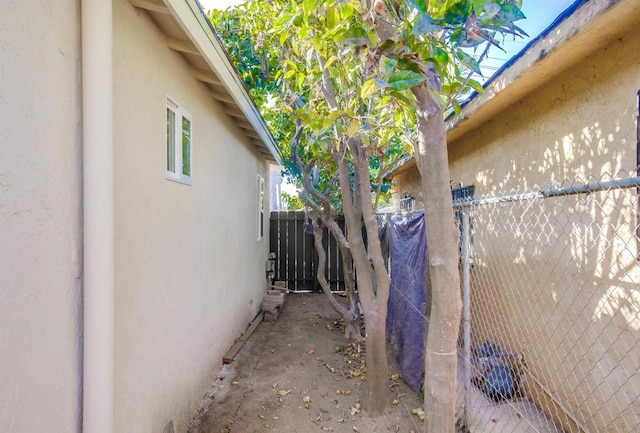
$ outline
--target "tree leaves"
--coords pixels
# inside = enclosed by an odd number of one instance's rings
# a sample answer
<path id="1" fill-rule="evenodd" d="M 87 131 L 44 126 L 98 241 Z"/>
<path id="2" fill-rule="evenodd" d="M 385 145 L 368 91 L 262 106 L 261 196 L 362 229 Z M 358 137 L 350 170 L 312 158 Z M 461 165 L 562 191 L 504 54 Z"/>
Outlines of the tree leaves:
<path id="1" fill-rule="evenodd" d="M 376 77 L 366 80 L 363 84 L 360 91 L 360 96 L 362 99 L 366 99 L 370 97 L 379 89 L 382 89 L 393 86 L 388 82 Z"/>
<path id="2" fill-rule="evenodd" d="M 476 14 L 476 15 L 480 15 L 483 11 L 487 2 L 487 0 L 471 0 L 471 3 Z M 490 1 L 488 6 L 492 4 L 495 4 Z"/>
<path id="3" fill-rule="evenodd" d="M 409 0 L 385 4 L 384 15 L 372 16 L 372 11 L 364 9 L 360 0 L 253 0 L 216 19 L 214 26 L 227 29 L 220 35 L 230 46 L 230 53 L 274 134 L 281 142 L 285 154 L 295 130 L 294 120 L 298 119 L 303 126 L 299 149 L 302 158 L 318 158 L 317 166 L 333 167 L 329 157 L 321 152 L 346 148 L 342 136 L 360 140 L 369 149 L 384 149 L 384 155 L 395 145 L 400 149 L 416 137 L 411 136 L 416 121 L 415 102 L 411 89 L 416 86 L 431 85 L 433 96 L 450 110 L 459 112 L 461 98 L 472 91 L 481 92 L 483 86 L 469 75 L 480 74 L 479 62 L 466 47 L 474 48 L 488 42 L 497 44 L 498 34 L 524 34 L 513 22 L 525 17 L 519 9 L 520 0 Z M 435 79 L 427 83 L 424 72 L 434 66 Z M 388 39 L 376 23 L 381 20 L 393 37 Z"/>
<path id="4" fill-rule="evenodd" d="M 349 44 L 357 46 L 362 46 L 368 44 L 370 41 L 367 32 L 363 28 L 358 26 L 354 26 L 347 29 L 337 35 L 335 39 L 338 42 Z"/>
<path id="5" fill-rule="evenodd" d="M 486 17 L 491 18 L 495 17 L 500 11 L 501 10 L 500 5 L 492 2 L 485 4 L 484 11 L 484 13 Z M 480 14 L 480 11 L 476 13 Z"/>
<path id="6" fill-rule="evenodd" d="M 509 3 L 500 3 L 500 11 L 498 15 L 497 13 L 496 19 L 510 23 L 526 18 L 522 12 L 516 5 Z"/>
<path id="7" fill-rule="evenodd" d="M 362 99 L 366 99 L 370 97 L 374 94 L 377 89 L 377 87 L 374 79 L 372 78 L 363 83 L 363 84 L 360 90 L 360 96 Z"/>
<path id="8" fill-rule="evenodd" d="M 390 75 L 398 64 L 398 60 L 395 58 L 388 57 L 384 55 L 380 57 L 378 69 L 381 76 L 386 77 Z"/>
<path id="9" fill-rule="evenodd" d="M 423 12 L 418 18 L 412 30 L 411 34 L 423 35 L 429 33 L 433 33 L 442 30 L 442 27 L 433 20 L 429 14 Z"/>
<path id="10" fill-rule="evenodd" d="M 479 64 L 477 60 L 462 50 L 460 49 L 456 51 L 456 55 L 463 65 L 477 74 L 482 75 L 481 69 Z"/>
<path id="11" fill-rule="evenodd" d="M 390 86 L 396 91 L 400 91 L 412 88 L 420 84 L 426 80 L 426 77 L 422 74 L 413 71 L 407 70 L 401 70 L 393 73 L 389 78 L 388 82 Z"/>

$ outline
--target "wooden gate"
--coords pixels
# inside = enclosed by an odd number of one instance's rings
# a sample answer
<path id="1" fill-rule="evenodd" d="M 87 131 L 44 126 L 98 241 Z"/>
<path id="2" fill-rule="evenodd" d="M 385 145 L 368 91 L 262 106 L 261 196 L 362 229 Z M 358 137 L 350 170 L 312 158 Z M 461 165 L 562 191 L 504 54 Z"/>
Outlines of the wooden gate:
<path id="1" fill-rule="evenodd" d="M 289 289 L 293 291 L 304 291 L 321 290 L 316 278 L 318 258 L 315 249 L 313 235 L 305 231 L 305 211 L 270 212 L 270 250 L 276 254 L 275 269 L 275 280 L 287 281 Z M 339 249 L 333 236 L 329 236 L 326 228 L 323 242 L 327 256 L 327 263 L 326 276 L 332 291 L 344 291 L 344 281 L 342 259 Z M 341 228 L 344 228 L 344 219 L 340 217 L 337 221 Z"/>

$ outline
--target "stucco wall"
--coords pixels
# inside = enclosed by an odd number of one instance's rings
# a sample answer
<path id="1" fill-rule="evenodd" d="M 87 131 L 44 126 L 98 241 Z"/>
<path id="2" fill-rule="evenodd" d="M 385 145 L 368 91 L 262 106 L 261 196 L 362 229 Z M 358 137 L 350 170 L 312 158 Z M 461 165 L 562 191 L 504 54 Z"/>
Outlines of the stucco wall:
<path id="1" fill-rule="evenodd" d="M 401 199 L 408 197 L 413 197 L 415 200 L 415 209 L 424 209 L 424 198 L 421 185 L 421 177 L 414 161 L 409 161 L 406 167 L 402 167 L 400 171 L 394 175 L 393 180 L 392 192 L 395 204 L 399 205 Z"/>
<path id="2" fill-rule="evenodd" d="M 268 186 L 268 167 L 210 96 L 205 86 L 194 79 L 181 55 L 167 48 L 163 36 L 146 13 L 135 9 L 126 0 L 115 0 L 114 4 L 116 207 L 116 344 L 115 349 L 116 431 L 159 432 L 173 419 L 176 432 L 184 430 L 188 418 L 193 415 L 224 355 L 240 332 L 258 312 L 265 287 L 264 261 L 268 250 L 268 239 L 257 242 L 257 174 L 262 174 Z M 166 99 L 168 95 L 191 113 L 193 124 L 193 185 L 186 185 L 166 179 Z"/>
<path id="3" fill-rule="evenodd" d="M 485 206 L 478 209 L 474 215 L 476 253 L 472 273 L 472 310 L 475 347 L 485 339 L 502 342 L 508 350 L 524 353 L 529 369 L 542 383 L 553 391 L 579 420 L 594 431 L 614 431 L 633 424 L 640 409 L 635 390 L 640 389 L 637 361 L 640 357 L 638 314 L 640 303 L 637 288 L 640 278 L 636 257 L 634 191 L 623 193 L 597 194 L 599 204 L 579 197 L 549 199 L 524 205 Z M 640 35 L 636 32 L 623 37 L 570 69 L 484 125 L 449 145 L 451 177 L 454 182 L 475 186 L 476 197 L 487 195 L 505 195 L 546 186 L 565 179 L 592 182 L 624 169 L 632 172 L 636 163 L 636 93 L 640 86 L 640 56 Z M 568 429 L 572 423 L 535 383 L 527 381 L 527 392 Z M 419 199 L 419 177 L 413 168 L 397 176 L 398 191 L 413 193 Z"/>
<path id="4" fill-rule="evenodd" d="M 449 145 L 452 180 L 476 185 L 476 194 L 480 195 L 517 188 L 521 189 L 591 175 L 598 177 L 605 173 L 614 174 L 621 169 L 634 170 L 636 162 L 636 115 L 636 93 L 640 85 L 640 79 L 636 74 L 640 59 L 632 54 L 640 45 L 638 34 L 629 34 L 593 56 L 589 57 L 488 123 L 482 128 Z"/>
<path id="5" fill-rule="evenodd" d="M 79 1 L 43 2 L 8 1 L 0 1 L 0 402 L 0 431 L 15 433 L 51 432 L 62 433 L 80 432 L 81 360 L 80 356 L 81 288 L 81 135 L 79 37 Z"/>

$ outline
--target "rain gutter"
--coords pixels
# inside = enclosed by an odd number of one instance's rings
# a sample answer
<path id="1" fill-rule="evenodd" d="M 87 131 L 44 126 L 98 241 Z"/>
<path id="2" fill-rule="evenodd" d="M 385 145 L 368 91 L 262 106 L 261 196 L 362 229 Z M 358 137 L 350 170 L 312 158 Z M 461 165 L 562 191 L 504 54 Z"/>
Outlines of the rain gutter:
<path id="1" fill-rule="evenodd" d="M 114 285 L 114 213 L 113 128 L 113 57 L 112 53 L 113 17 L 111 0 L 81 0 L 82 79 L 83 167 L 84 307 L 83 380 L 83 410 L 82 433 L 113 433 Z"/>

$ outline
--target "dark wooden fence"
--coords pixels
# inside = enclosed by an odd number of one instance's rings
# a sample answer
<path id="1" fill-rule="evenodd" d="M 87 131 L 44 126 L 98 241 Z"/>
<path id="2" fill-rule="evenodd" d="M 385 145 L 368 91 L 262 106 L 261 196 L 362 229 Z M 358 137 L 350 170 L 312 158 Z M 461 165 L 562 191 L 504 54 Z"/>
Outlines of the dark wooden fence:
<path id="1" fill-rule="evenodd" d="M 314 236 L 305 231 L 305 211 L 270 212 L 270 251 L 276 252 L 275 271 L 275 280 L 287 281 L 289 290 L 296 291 L 321 290 L 316 278 L 318 258 L 314 246 Z M 342 259 L 335 240 L 325 228 L 324 245 L 327 256 L 327 263 L 326 276 L 332 290 L 338 291 L 344 290 L 344 283 Z M 339 217 L 338 223 L 344 229 L 344 219 Z"/>

